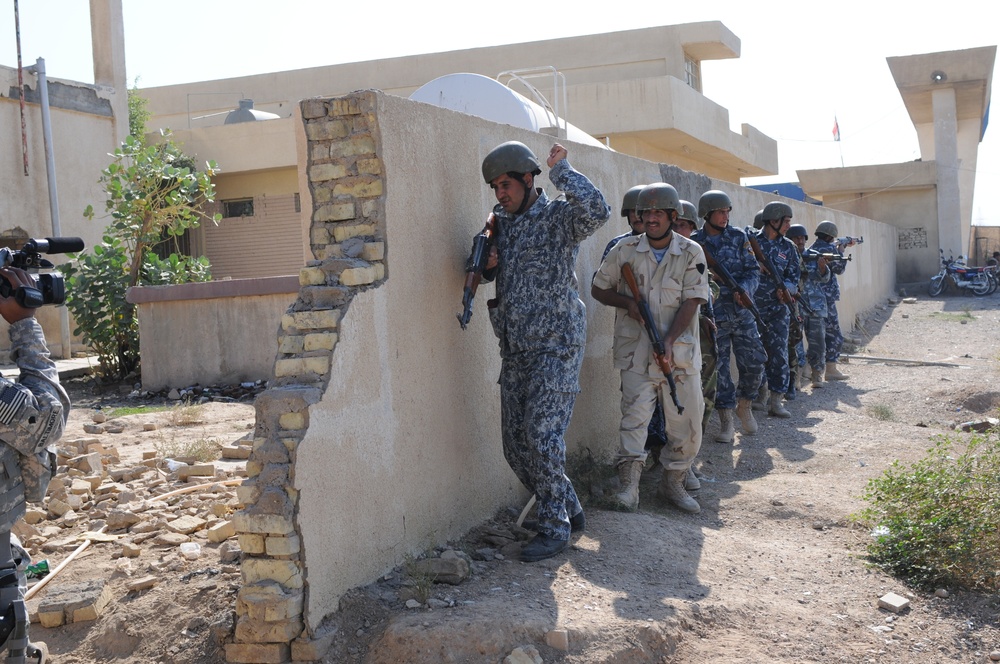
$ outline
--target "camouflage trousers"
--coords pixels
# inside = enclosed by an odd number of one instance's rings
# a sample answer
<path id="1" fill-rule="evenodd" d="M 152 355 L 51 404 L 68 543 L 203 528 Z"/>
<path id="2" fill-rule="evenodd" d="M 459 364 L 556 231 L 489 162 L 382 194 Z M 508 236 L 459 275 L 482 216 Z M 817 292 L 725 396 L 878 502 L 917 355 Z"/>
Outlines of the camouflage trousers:
<path id="1" fill-rule="evenodd" d="M 553 539 L 568 540 L 570 535 L 569 518 L 580 512 L 582 507 L 571 482 L 565 473 L 565 431 L 570 421 L 577 393 L 552 389 L 553 377 L 577 376 L 582 360 L 582 349 L 561 353 L 532 354 L 514 358 L 504 358 L 500 375 L 502 436 L 504 456 L 519 481 L 537 497 L 538 532 Z"/>
<path id="2" fill-rule="evenodd" d="M 715 405 L 716 409 L 731 409 L 735 407 L 737 398 L 753 399 L 757 394 L 763 378 L 766 356 L 753 315 L 746 309 L 737 307 L 732 303 L 718 302 L 715 307 L 717 325 L 718 371 L 718 384 Z M 737 387 L 733 382 L 730 361 L 731 353 L 735 358 L 739 374 Z"/>
<path id="3" fill-rule="evenodd" d="M 835 302 L 828 302 L 828 315 L 825 322 L 826 327 L 825 334 L 825 342 L 826 346 L 825 351 L 826 362 L 836 362 L 840 355 L 843 344 L 844 338 L 842 334 L 837 310 Z"/>
<path id="4" fill-rule="evenodd" d="M 701 391 L 700 375 L 674 374 L 678 401 L 685 412 L 679 413 L 671 398 L 667 384 L 662 384 L 663 412 L 668 443 L 659 456 L 660 463 L 666 468 L 684 470 L 688 468 L 700 449 L 702 434 L 702 418 L 704 403 Z M 645 441 L 650 420 L 653 415 L 657 394 L 661 389 L 661 379 L 644 374 L 621 370 L 622 389 L 619 461 L 631 460 L 646 461 Z"/>
<path id="5" fill-rule="evenodd" d="M 827 360 L 826 342 L 827 330 L 826 323 L 827 319 L 821 317 L 811 316 L 806 319 L 806 338 L 808 347 L 806 355 L 807 362 L 811 369 L 815 369 L 821 372 L 825 370 L 825 363 Z"/>
<path id="6" fill-rule="evenodd" d="M 702 357 L 702 364 L 701 379 L 704 408 L 702 419 L 702 432 L 706 429 L 709 419 L 714 411 L 717 388 L 717 361 L 715 353 L 711 350 L 713 341 L 704 334 L 701 339 Z M 648 428 L 645 449 L 652 454 L 654 461 L 658 460 L 658 456 L 662 447 L 667 444 L 666 432 L 667 428 L 663 413 L 663 404 L 657 397 L 654 407 L 654 411 Z M 672 407 L 672 401 L 668 404 Z"/>
<path id="7" fill-rule="evenodd" d="M 790 314 L 787 306 L 783 304 L 778 306 L 760 307 L 761 316 L 765 323 L 761 333 L 761 337 L 767 356 L 765 368 L 767 386 L 770 391 L 783 394 L 787 391 L 789 382 L 788 350 Z"/>

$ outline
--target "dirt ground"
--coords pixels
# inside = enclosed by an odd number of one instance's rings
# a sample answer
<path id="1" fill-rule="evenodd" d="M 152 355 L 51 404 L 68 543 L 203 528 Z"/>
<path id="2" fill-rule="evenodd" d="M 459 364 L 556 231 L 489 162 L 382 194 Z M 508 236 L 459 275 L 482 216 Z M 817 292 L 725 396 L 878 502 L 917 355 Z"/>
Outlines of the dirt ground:
<path id="1" fill-rule="evenodd" d="M 919 459 L 940 435 L 965 436 L 952 430 L 956 423 L 996 416 L 1000 398 L 1000 296 L 929 298 L 921 292 L 914 302 L 894 301 L 872 312 L 855 331 L 858 343 L 852 354 L 943 364 L 948 366 L 852 359 L 842 369 L 850 379 L 805 392 L 787 404 L 792 420 L 760 417 L 760 432 L 727 445 L 712 442 L 718 425 L 713 417 L 696 465 L 702 482 L 700 515 L 686 515 L 656 501 L 654 475 L 644 479 L 639 513 L 628 514 L 587 506 L 587 527 L 564 555 L 532 565 L 516 562 L 499 548 L 505 534 L 517 534 L 515 505 L 451 546 L 472 559 L 472 577 L 461 584 L 417 588 L 404 568 L 347 595 L 328 627 L 338 631 L 324 662 L 499 663 L 518 646 L 535 646 L 543 662 L 876 662 L 881 663 L 984 662 L 1000 655 L 1000 599 L 948 587 L 946 596 L 917 591 L 865 565 L 864 552 L 869 533 L 847 519 L 859 509 L 864 485 L 894 461 Z M 58 663 L 223 662 L 220 646 L 232 627 L 235 596 L 240 584 L 238 561 L 222 562 L 227 547 L 192 535 L 204 548 L 198 560 L 184 560 L 175 547 L 142 542 L 138 558 L 122 558 L 123 542 L 135 537 L 135 525 L 116 542 L 95 542 L 56 579 L 60 584 L 104 578 L 113 598 L 99 620 L 46 629 L 34 624 L 31 637 L 48 641 Z M 142 452 L 202 438 L 231 444 L 253 427 L 253 408 L 247 403 L 210 403 L 194 423 L 179 423 L 176 415 L 128 415 L 123 434 L 100 434 L 102 445 L 116 444 L 125 466 L 142 458 Z M 72 385 L 77 403 L 65 439 L 85 437 L 95 405 L 117 405 L 118 395 L 97 396 L 85 383 Z M 171 510 L 204 513 L 207 504 L 236 505 L 231 488 L 221 487 L 202 498 L 189 498 L 146 519 L 162 528 Z M 31 552 L 57 565 L 80 542 L 54 535 L 44 539 L 49 550 Z M 898 615 L 877 607 L 878 599 L 890 591 L 910 599 L 910 607 Z M 151 505 L 156 486 L 135 488 L 135 504 Z M 129 584 L 147 575 L 158 579 L 152 589 L 129 593 Z M 219 479 L 238 478 L 239 462 L 219 466 Z M 565 635 L 568 651 L 546 644 Z M 577 481 L 581 496 L 601 490 Z M 144 423 L 159 418 L 156 431 L 142 431 Z"/>

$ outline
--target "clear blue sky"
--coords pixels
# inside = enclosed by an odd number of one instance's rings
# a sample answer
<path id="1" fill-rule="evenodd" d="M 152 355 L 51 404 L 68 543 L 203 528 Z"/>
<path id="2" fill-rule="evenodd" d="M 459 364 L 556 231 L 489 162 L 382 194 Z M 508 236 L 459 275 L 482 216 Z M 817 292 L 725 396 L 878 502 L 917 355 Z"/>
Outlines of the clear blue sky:
<path id="1" fill-rule="evenodd" d="M 779 141 L 779 175 L 765 181 L 796 181 L 795 170 L 908 161 L 919 157 L 916 135 L 886 64 L 885 57 L 995 45 L 1000 41 L 1000 31 L 981 0 L 963 0 L 927 5 L 846 1 L 832 3 L 768 2 L 749 3 L 724 0 L 709 3 L 620 0 L 597 13 L 559 3 L 537 4 L 518 14 L 512 5 L 473 5 L 455 0 L 414 3 L 337 3 L 327 0 L 243 1 L 223 0 L 124 0 L 128 79 L 146 87 L 365 60 L 707 20 L 720 20 L 742 40 L 740 59 L 706 62 L 703 67 L 704 94 L 729 110 L 734 131 L 746 122 Z M 93 82 L 87 0 L 20 0 L 22 55 L 25 66 L 44 56 L 50 77 Z M 1000 121 L 997 117 L 980 145 L 973 223 L 1000 225 L 1000 204 L 991 193 L 1000 173 Z M 13 1 L 0 14 L 0 65 L 16 66 Z M 834 143 L 831 132 L 835 114 L 841 130 L 841 143 Z"/>

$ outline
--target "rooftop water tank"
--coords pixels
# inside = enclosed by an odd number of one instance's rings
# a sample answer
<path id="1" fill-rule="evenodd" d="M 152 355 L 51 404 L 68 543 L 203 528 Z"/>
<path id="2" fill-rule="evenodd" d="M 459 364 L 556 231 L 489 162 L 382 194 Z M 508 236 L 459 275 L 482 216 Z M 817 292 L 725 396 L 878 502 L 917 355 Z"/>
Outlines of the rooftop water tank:
<path id="1" fill-rule="evenodd" d="M 551 112 L 494 79 L 482 75 L 470 73 L 457 73 L 443 76 L 426 83 L 411 94 L 410 99 L 465 113 L 489 120 L 556 136 L 564 124 L 566 138 L 575 142 L 594 146 L 607 147 L 588 133 L 553 116 Z"/>
<path id="2" fill-rule="evenodd" d="M 229 112 L 225 119 L 224 124 L 233 124 L 245 122 L 251 122 L 268 120 L 281 118 L 278 114 L 256 110 L 253 107 L 254 103 L 252 99 L 240 99 L 238 108 Z"/>

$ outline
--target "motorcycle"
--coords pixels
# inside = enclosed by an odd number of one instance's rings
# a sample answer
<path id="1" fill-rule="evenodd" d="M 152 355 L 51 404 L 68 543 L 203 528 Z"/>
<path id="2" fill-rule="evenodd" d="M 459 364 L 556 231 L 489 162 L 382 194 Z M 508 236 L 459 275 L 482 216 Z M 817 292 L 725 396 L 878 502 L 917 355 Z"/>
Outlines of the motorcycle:
<path id="1" fill-rule="evenodd" d="M 952 258 L 945 259 L 943 250 L 939 250 L 941 254 L 941 269 L 939 273 L 931 278 L 928 288 L 929 295 L 935 297 L 941 294 L 949 281 L 959 288 L 970 290 L 976 296 L 986 296 L 997 290 L 997 283 L 985 268 L 977 268 L 969 267 L 964 264 L 964 257 L 960 256 L 956 259 Z"/>

